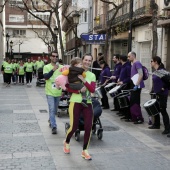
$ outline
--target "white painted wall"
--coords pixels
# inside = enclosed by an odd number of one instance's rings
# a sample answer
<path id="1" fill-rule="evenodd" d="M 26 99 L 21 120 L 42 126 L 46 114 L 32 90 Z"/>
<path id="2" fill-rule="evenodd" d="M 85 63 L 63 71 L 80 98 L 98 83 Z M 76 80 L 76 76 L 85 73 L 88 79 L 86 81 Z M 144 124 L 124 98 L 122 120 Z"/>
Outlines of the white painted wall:
<path id="1" fill-rule="evenodd" d="M 46 45 L 44 43 L 40 38 L 36 37 L 36 35 L 32 30 L 28 29 L 26 31 L 26 37 L 24 38 L 20 37 L 22 38 L 16 38 L 18 37 L 14 38 L 16 37 L 10 39 L 10 42 L 12 39 L 13 43 L 13 51 L 14 53 L 18 53 L 19 51 L 19 42 L 23 42 L 22 43 L 20 47 L 20 51 L 21 53 L 23 52 L 40 53 L 44 53 L 42 52 L 48 53 L 48 49 Z M 8 29 L 10 35 L 11 33 L 12 35 L 10 28 L 9 30 Z"/>

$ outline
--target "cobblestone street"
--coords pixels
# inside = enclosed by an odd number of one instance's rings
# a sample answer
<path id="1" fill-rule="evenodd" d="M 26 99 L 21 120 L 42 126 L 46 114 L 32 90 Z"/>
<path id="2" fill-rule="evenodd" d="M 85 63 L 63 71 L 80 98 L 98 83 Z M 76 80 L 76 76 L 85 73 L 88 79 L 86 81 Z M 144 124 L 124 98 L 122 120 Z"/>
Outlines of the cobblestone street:
<path id="1" fill-rule="evenodd" d="M 79 143 L 73 137 L 70 144 L 71 146 L 71 154 L 66 156 L 63 152 L 63 141 L 65 137 L 65 123 L 69 121 L 69 118 L 66 112 L 61 112 L 60 117 L 56 117 L 58 126 L 58 135 L 52 135 L 48 123 L 48 110 L 45 93 L 44 92 L 44 87 L 36 87 L 34 78 L 32 87 L 30 87 L 19 85 L 11 85 L 11 87 L 5 87 L 2 82 L 2 77 L 0 76 L 0 139 L 0 170 L 71 170 L 119 170 L 168 170 L 170 166 L 170 139 L 160 133 L 163 131 L 163 124 L 160 130 L 152 130 L 148 129 L 148 119 L 146 113 L 143 108 L 143 112 L 145 119 L 145 123 L 140 125 L 135 125 L 132 123 L 122 121 L 115 113 L 108 110 L 104 110 L 101 117 L 101 121 L 104 129 L 102 140 L 98 140 L 97 135 L 92 135 L 89 151 L 93 159 L 92 161 L 87 161 L 81 158 L 82 145 L 83 141 L 83 132 L 81 132 Z M 142 100 L 141 107 L 150 97 L 145 89 L 142 94 Z M 168 113 L 170 113 L 170 105 L 168 105 Z M 110 106 L 113 100 L 110 99 Z M 168 104 L 170 104 L 169 99 Z"/>

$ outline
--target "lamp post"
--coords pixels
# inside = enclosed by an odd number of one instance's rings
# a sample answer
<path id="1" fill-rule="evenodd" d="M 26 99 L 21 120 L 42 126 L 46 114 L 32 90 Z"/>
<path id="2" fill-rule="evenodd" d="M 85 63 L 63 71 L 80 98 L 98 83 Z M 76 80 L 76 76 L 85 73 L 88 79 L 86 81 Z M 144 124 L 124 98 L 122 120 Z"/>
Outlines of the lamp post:
<path id="1" fill-rule="evenodd" d="M 19 59 L 20 57 L 20 48 L 21 44 L 22 44 L 24 43 L 19 41 Z"/>
<path id="2" fill-rule="evenodd" d="M 13 41 L 11 39 L 10 44 L 10 50 L 11 48 L 10 55 L 12 57 L 10 57 L 12 60 L 13 51 L 12 46 L 13 48 Z"/>
<path id="3" fill-rule="evenodd" d="M 75 57 L 77 57 L 78 48 L 77 43 L 78 36 L 77 35 L 77 27 L 79 23 L 79 19 L 80 15 L 77 10 L 75 13 L 75 14 L 72 15 L 74 24 L 75 26 Z"/>
<path id="4" fill-rule="evenodd" d="M 58 51 L 57 47 L 58 41 L 58 28 L 57 25 L 54 29 L 55 38 L 54 45 L 55 50 Z"/>
<path id="5" fill-rule="evenodd" d="M 6 57 L 10 56 L 9 55 L 9 40 L 10 36 L 7 32 L 6 36 L 6 40 L 7 50 Z"/>

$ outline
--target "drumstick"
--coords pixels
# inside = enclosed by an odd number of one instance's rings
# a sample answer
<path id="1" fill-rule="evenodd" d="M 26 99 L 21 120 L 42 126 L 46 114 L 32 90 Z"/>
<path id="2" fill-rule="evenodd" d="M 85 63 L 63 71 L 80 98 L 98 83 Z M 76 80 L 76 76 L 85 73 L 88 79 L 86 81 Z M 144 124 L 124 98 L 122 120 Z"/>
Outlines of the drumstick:
<path id="1" fill-rule="evenodd" d="M 134 89 L 131 89 L 127 90 L 120 90 L 123 92 L 127 92 L 134 91 Z"/>
<path id="2" fill-rule="evenodd" d="M 107 76 L 103 76 L 103 77 L 108 78 L 110 79 L 111 78 Z"/>

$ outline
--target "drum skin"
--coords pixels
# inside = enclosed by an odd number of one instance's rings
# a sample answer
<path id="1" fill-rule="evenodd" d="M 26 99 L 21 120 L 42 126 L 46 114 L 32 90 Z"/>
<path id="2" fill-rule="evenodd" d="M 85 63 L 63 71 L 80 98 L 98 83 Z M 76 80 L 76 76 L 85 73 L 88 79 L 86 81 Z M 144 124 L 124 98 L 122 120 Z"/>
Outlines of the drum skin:
<path id="1" fill-rule="evenodd" d="M 116 84 L 114 83 L 111 83 L 107 84 L 104 88 L 106 92 L 108 92 L 116 86 Z"/>
<path id="2" fill-rule="evenodd" d="M 109 91 L 110 96 L 114 98 L 114 97 L 118 97 L 116 96 L 120 93 L 121 89 L 122 86 L 120 85 L 115 87 Z"/>

